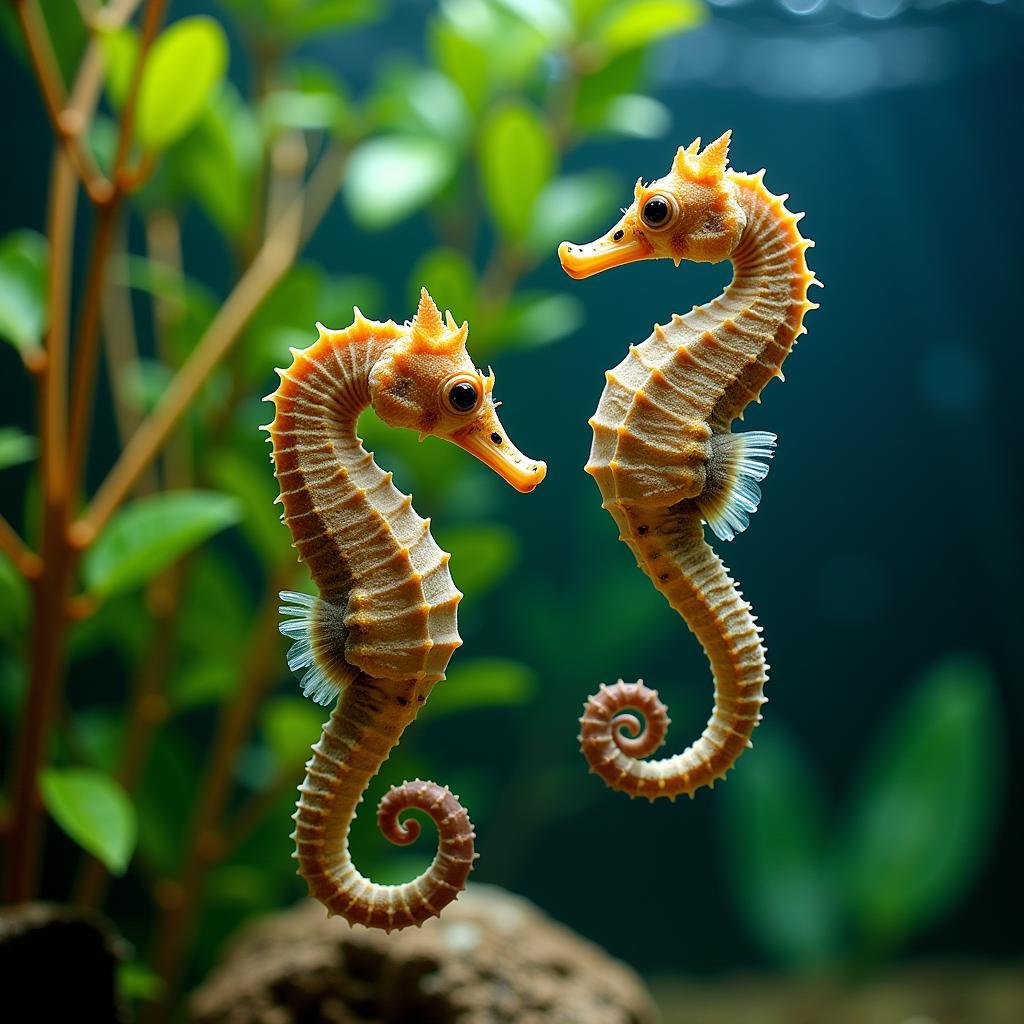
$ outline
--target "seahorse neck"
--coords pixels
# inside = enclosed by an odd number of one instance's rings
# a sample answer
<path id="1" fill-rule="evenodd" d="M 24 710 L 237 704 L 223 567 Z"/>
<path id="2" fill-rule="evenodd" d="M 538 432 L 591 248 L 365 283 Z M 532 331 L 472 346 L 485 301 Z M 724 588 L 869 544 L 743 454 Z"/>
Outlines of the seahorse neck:
<path id="1" fill-rule="evenodd" d="M 728 172 L 736 187 L 736 199 L 746 215 L 746 227 L 732 256 L 733 278 L 723 293 L 680 319 L 695 357 L 708 359 L 721 379 L 715 386 L 716 397 L 708 419 L 714 429 L 725 430 L 773 377 L 781 376 L 781 365 L 801 332 L 804 313 L 814 305 L 806 300 L 807 291 L 814 278 L 806 266 L 805 251 L 812 243 L 802 238 L 796 225 L 802 217 L 785 209 L 785 196 L 774 196 L 763 184 L 762 176 Z"/>
<path id="2" fill-rule="evenodd" d="M 322 593 L 330 599 L 344 600 L 355 581 L 365 576 L 365 567 L 358 564 L 365 549 L 350 536 L 353 516 L 338 516 L 334 510 L 346 501 L 373 506 L 373 489 L 385 476 L 364 448 L 356 432 L 357 418 L 370 405 L 369 376 L 374 364 L 399 335 L 398 330 L 372 330 L 390 325 L 374 323 L 369 330 L 325 331 L 312 347 L 293 353 L 294 363 L 282 372 L 282 387 L 278 391 L 275 454 L 287 519 L 302 521 L 296 545 Z"/>

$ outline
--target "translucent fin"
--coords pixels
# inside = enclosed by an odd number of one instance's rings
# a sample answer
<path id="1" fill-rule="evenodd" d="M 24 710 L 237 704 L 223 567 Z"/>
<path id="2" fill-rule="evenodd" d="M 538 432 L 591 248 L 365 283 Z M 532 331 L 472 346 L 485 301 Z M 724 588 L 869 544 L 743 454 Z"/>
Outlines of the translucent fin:
<path id="1" fill-rule="evenodd" d="M 765 478 L 769 470 L 767 462 L 774 454 L 777 438 L 771 432 L 756 431 L 743 433 L 715 435 L 711 441 L 712 453 L 708 463 L 708 484 L 706 492 L 696 500 L 702 516 L 719 539 L 729 541 L 747 528 L 752 514 L 757 510 L 761 497 L 759 482 Z"/>
<path id="2" fill-rule="evenodd" d="M 297 674 L 301 673 L 300 682 L 303 694 L 318 704 L 328 706 L 336 700 L 343 687 L 357 675 L 359 671 L 344 663 L 344 629 L 340 626 L 340 616 L 334 606 L 320 599 L 304 593 L 286 591 L 279 594 L 282 604 L 279 609 L 283 619 L 278 627 L 283 635 L 294 641 L 288 652 L 287 658 L 289 669 Z M 314 630 L 314 621 L 318 628 Z"/>

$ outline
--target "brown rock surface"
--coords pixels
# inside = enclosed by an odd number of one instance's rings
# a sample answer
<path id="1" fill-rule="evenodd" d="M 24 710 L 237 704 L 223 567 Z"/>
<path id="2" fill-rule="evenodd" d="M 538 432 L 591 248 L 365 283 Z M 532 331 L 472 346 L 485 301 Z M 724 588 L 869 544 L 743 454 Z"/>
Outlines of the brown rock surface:
<path id="1" fill-rule="evenodd" d="M 658 1018 L 638 975 L 600 949 L 547 917 L 529 902 L 492 886 L 472 885 L 442 916 L 414 929 L 388 934 L 326 917 L 321 906 L 309 900 L 286 912 L 257 922 L 244 931 L 229 950 L 225 961 L 191 998 L 190 1019 L 199 1024 L 408 1024 L 649 1024 Z"/>

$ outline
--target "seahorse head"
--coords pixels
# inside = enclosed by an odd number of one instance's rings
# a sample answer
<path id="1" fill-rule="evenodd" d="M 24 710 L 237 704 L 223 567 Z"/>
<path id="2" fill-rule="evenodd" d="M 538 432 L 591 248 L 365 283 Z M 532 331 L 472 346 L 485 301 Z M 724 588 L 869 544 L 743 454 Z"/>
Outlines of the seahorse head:
<path id="1" fill-rule="evenodd" d="M 477 370 L 467 352 L 468 322 L 458 325 L 448 311 L 443 320 L 437 307 L 424 287 L 415 318 L 407 324 L 407 333 L 385 351 L 372 368 L 369 380 L 371 402 L 377 415 L 391 426 L 417 430 L 422 438 L 432 434 L 446 439 L 469 451 L 523 493 L 533 490 L 545 477 L 546 465 L 523 455 L 508 437 L 497 416 L 493 399 L 494 375 Z"/>
<path id="2" fill-rule="evenodd" d="M 746 222 L 744 214 L 736 199 L 736 187 L 726 171 L 730 131 L 701 151 L 699 137 L 689 147 L 680 147 L 668 174 L 648 184 L 638 179 L 634 192 L 634 201 L 606 234 L 585 246 L 563 242 L 557 251 L 564 270 L 574 278 L 584 278 L 610 268 L 643 259 L 671 258 L 677 265 L 683 259 L 700 262 L 717 262 L 730 256 L 741 238 Z"/>

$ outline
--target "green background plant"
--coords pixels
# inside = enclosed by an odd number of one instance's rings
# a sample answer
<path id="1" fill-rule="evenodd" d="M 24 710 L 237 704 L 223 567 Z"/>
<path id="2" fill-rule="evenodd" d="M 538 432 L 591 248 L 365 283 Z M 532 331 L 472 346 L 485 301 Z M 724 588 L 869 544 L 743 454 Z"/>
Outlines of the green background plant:
<path id="1" fill-rule="evenodd" d="M 411 315 L 420 285 L 471 325 L 470 350 L 482 365 L 494 362 L 512 437 L 553 464 L 546 488 L 521 502 L 453 446 L 360 423 L 368 444 L 435 525 L 466 598 L 459 612 L 465 647 L 368 798 L 411 775 L 451 784 L 470 808 L 482 840 L 479 877 L 528 890 L 550 909 L 640 966 L 709 967 L 707 948 L 755 955 L 706 923 L 736 918 L 770 959 L 792 970 L 868 969 L 897 955 L 965 901 L 985 863 L 1001 808 L 1001 697 L 987 662 L 1001 659 L 981 626 L 947 637 L 934 631 L 872 658 L 867 721 L 833 724 L 814 673 L 851 650 L 855 625 L 830 632 L 812 589 L 825 532 L 852 547 L 886 516 L 865 516 L 845 474 L 824 472 L 843 450 L 890 450 L 866 444 L 870 423 L 836 424 L 828 386 L 851 378 L 842 331 L 860 322 L 869 261 L 842 264 L 858 229 L 837 200 L 824 126 L 817 135 L 785 125 L 786 110 L 746 113 L 740 104 L 714 116 L 673 103 L 649 83 L 660 45 L 700 26 L 709 12 L 693 0 L 445 0 L 422 10 L 422 33 L 412 41 L 395 27 L 397 5 L 374 0 L 269 0 L 192 6 L 21 0 L 2 11 L 9 50 L 24 61 L 17 82 L 48 82 L 36 119 L 71 108 L 88 124 L 51 169 L 47 209 L 19 211 L 15 229 L 0 240 L 0 331 L 6 396 L 17 414 L 0 430 L 0 729 L 10 753 L 3 803 L 8 848 L 21 778 L 15 754 L 28 714 L 50 688 L 37 778 L 48 816 L 36 877 L 17 892 L 104 907 L 136 952 L 122 974 L 124 991 L 156 1017 L 169 1014 L 244 919 L 288 905 L 303 894 L 289 857 L 289 812 L 322 712 L 300 698 L 277 633 L 277 591 L 308 583 L 277 518 L 260 401 L 275 385 L 272 368 L 313 339 L 315 322 L 346 326 L 356 303 L 371 317 Z M 701 725 L 707 668 L 676 620 L 619 547 L 580 472 L 602 373 L 650 321 L 712 295 L 715 278 L 649 266 L 590 289 L 567 285 L 552 266 L 560 239 L 590 237 L 605 228 L 638 175 L 663 171 L 675 145 L 747 118 L 739 165 L 809 198 L 816 266 L 830 285 L 766 425 L 785 438 L 750 542 L 737 541 L 741 577 L 769 632 L 775 676 L 756 749 L 722 790 L 685 808 L 628 805 L 586 777 L 573 742 L 573 720 L 586 691 L 631 671 L 671 684 L 672 745 Z M 430 854 L 429 843 L 398 853 L 379 840 L 370 814 L 357 820 L 354 842 L 362 868 L 384 882 L 407 877 Z M 893 397 L 884 381 L 910 379 L 899 354 L 915 344 L 911 330 L 886 340 L 887 376 L 849 414 L 889 400 L 904 415 L 906 385 Z M 659 887 L 627 916 L 606 869 L 637 871 L 637 884 Z M 951 646 L 985 647 L 986 659 L 945 660 L 906 695 L 907 680 Z M 827 761 L 832 727 L 841 733 L 857 782 L 830 776 Z M 102 84 L 93 117 L 75 83 L 92 66 Z M 372 72 L 350 73 L 345 47 L 375 46 Z M 67 401 L 54 384 L 54 353 L 72 353 Z M 911 541 L 887 548 L 887 533 L 869 535 L 894 567 Z M 930 539 L 914 568 L 932 563 L 947 534 Z M 991 444 L 963 453 L 972 479 Z M 19 12 L 35 30 L 40 75 Z M 843 505 L 857 520 L 826 530 Z M 811 424 L 829 422 L 827 453 Z M 708 930 L 667 926 L 682 915 Z M 914 492 L 931 495 L 936 472 Z"/>

